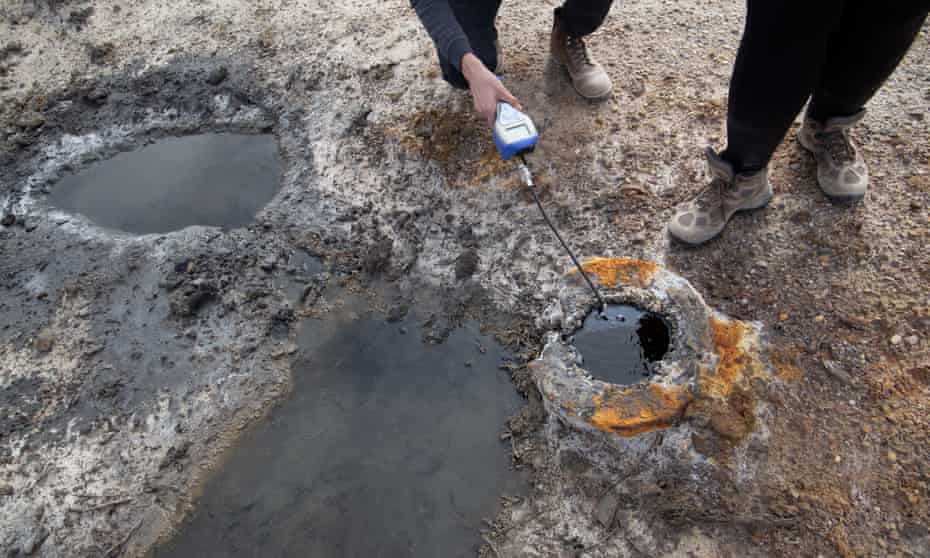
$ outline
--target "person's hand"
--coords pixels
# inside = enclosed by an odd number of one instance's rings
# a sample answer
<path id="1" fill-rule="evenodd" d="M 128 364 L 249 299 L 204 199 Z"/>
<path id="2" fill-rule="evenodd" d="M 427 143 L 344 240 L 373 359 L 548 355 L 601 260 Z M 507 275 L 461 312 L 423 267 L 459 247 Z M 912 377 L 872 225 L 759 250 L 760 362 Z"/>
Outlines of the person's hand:
<path id="1" fill-rule="evenodd" d="M 474 110 L 479 117 L 487 122 L 488 126 L 493 126 L 498 101 L 504 101 L 522 110 L 520 103 L 507 89 L 495 75 L 471 52 L 463 56 L 461 63 L 462 72 L 468 82 L 474 103 Z"/>

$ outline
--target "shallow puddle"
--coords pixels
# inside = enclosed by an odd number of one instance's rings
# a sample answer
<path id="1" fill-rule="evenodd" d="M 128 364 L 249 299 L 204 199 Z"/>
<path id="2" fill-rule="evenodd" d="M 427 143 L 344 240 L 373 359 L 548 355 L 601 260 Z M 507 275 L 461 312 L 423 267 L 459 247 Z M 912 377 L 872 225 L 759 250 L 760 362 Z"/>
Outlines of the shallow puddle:
<path id="1" fill-rule="evenodd" d="M 294 369 L 294 394 L 273 412 L 267 422 L 250 433 L 208 485 L 194 515 L 175 539 L 154 553 L 159 557 L 293 556 L 298 557 L 474 557 L 481 540 L 482 518 L 494 516 L 499 495 L 521 493 L 521 477 L 512 468 L 509 447 L 498 440 L 506 420 L 522 404 L 506 373 L 498 369 L 505 352 L 470 324 L 454 331 L 442 345 L 426 344 L 412 315 L 397 323 L 373 318 L 304 322 L 299 333 L 300 352 Z"/>
<path id="2" fill-rule="evenodd" d="M 595 378 L 616 384 L 627 385 L 642 381 L 653 373 L 655 362 L 665 356 L 669 346 L 669 330 L 663 319 L 656 315 L 628 305 L 608 305 L 605 320 L 593 312 L 585 320 L 583 326 L 574 336 L 573 344 L 583 357 L 583 367 Z"/>
<path id="3" fill-rule="evenodd" d="M 51 204 L 64 210 L 84 215 L 101 226 L 138 234 L 170 232 L 194 225 L 216 226 L 226 228 L 241 227 L 253 221 L 255 215 L 281 187 L 281 165 L 274 136 L 218 133 L 165 138 L 135 151 L 124 153 L 96 164 L 76 174 L 67 176 L 54 186 L 50 200 Z"/>

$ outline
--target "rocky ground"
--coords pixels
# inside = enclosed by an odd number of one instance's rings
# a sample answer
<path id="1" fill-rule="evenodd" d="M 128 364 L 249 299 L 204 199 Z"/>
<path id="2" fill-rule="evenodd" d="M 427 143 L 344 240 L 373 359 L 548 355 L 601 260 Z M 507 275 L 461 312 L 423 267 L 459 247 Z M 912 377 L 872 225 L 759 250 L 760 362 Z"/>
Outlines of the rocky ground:
<path id="1" fill-rule="evenodd" d="M 555 295 L 569 263 L 518 186 L 513 167 L 498 161 L 486 131 L 470 114 L 468 97 L 443 86 L 428 39 L 404 1 L 315 2 L 225 1 L 6 0 L 0 8 L 0 546 L 8 555 L 87 556 L 142 555 L 195 504 L 198 484 L 244 427 L 287 390 L 294 320 L 328 308 L 328 287 L 362 288 L 375 276 L 434 308 L 436 336 L 465 316 L 474 316 L 530 360 L 544 340 L 535 320 Z M 534 485 L 525 503 L 504 502 L 482 552 L 490 556 L 930 556 L 930 253 L 925 249 L 930 235 L 930 28 L 926 27 L 855 133 L 874 176 L 869 196 L 855 208 L 831 206 L 816 187 L 813 161 L 789 138 L 773 161 L 776 197 L 767 210 L 735 218 L 721 238 L 694 250 L 670 244 L 663 229 L 675 206 L 703 187 L 703 146 L 722 147 L 727 83 L 743 18 L 741 3 L 646 1 L 619 4 L 589 44 L 616 81 L 615 95 L 603 104 L 582 101 L 546 59 L 550 2 L 505 3 L 499 23 L 507 83 L 539 125 L 542 142 L 532 161 L 551 213 L 583 257 L 623 256 L 655 261 L 683 275 L 717 311 L 762 325 L 779 378 L 768 394 L 772 417 L 764 448 L 734 460 L 754 464 L 750 471 L 721 469 L 713 499 L 693 497 L 689 477 L 642 481 L 637 470 L 613 471 L 552 449 L 552 426 L 544 426 L 538 395 L 519 369 L 513 376 L 530 403 L 509 425 L 516 464 L 531 470 Z M 271 131 L 278 136 L 286 171 L 282 190 L 250 227 L 228 232 L 198 227 L 170 234 L 135 237 L 108 231 L 49 207 L 45 198 L 58 176 L 164 135 L 208 130 Z M 323 258 L 324 273 L 304 278 L 288 264 L 299 252 Z M 746 450 L 736 446 L 713 451 L 718 462 Z M 298 285 L 300 297 L 289 298 L 283 285 Z"/>

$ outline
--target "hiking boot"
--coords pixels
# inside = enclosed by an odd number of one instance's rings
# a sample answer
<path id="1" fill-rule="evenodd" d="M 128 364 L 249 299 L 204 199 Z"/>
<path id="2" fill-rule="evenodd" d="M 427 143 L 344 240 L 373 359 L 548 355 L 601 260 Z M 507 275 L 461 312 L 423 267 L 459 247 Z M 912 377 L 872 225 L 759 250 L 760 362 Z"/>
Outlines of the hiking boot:
<path id="1" fill-rule="evenodd" d="M 566 68 L 569 74 L 574 88 L 579 95 L 588 99 L 601 99 L 607 97 L 612 91 L 612 82 L 603 67 L 598 63 L 592 60 L 582 37 L 572 37 L 563 31 L 558 16 L 555 16 L 550 44 L 550 52 L 553 59 L 557 64 Z"/>
<path id="2" fill-rule="evenodd" d="M 672 237 L 681 242 L 694 245 L 703 243 L 717 236 L 735 212 L 761 208 L 768 204 L 773 195 L 772 187 L 768 179 L 768 168 L 749 174 L 735 174 L 732 165 L 724 160 L 710 148 L 706 148 L 706 156 L 713 179 L 710 185 L 692 200 L 680 207 L 668 225 L 668 230 Z"/>
<path id="3" fill-rule="evenodd" d="M 869 181 L 868 168 L 849 136 L 849 128 L 863 118 L 865 114 L 864 109 L 851 116 L 831 118 L 822 124 L 806 116 L 798 135 L 799 143 L 816 157 L 817 165 L 817 181 L 823 192 L 834 201 L 856 201 L 864 197 Z"/>

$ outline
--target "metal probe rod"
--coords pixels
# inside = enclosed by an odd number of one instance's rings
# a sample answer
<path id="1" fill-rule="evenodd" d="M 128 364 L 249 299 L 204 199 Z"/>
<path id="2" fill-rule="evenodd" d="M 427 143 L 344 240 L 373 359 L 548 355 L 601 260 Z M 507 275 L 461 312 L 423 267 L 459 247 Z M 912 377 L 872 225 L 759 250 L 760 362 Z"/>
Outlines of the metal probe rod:
<path id="1" fill-rule="evenodd" d="M 594 294 L 599 304 L 599 313 L 603 314 L 606 310 L 606 304 L 600 293 L 588 276 L 584 270 L 571 249 L 562 237 L 548 216 L 536 192 L 531 173 L 524 155 L 520 154 L 519 172 L 525 185 L 531 194 L 542 216 L 547 224 L 568 254 L 581 275 Z"/>

